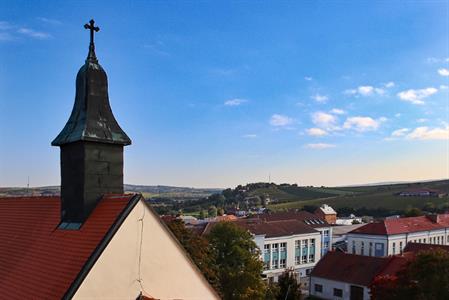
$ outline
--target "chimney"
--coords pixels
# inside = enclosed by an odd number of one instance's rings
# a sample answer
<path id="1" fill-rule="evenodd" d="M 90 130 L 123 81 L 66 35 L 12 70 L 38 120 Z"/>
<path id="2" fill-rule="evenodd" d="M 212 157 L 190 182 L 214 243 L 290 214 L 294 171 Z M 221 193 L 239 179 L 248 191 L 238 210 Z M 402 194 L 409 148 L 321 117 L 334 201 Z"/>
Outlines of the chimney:
<path id="1" fill-rule="evenodd" d="M 76 78 L 76 93 L 74 106 L 69 119 L 59 135 L 53 140 L 52 145 L 60 147 L 61 167 L 61 222 L 81 224 L 85 221 L 103 195 L 107 193 L 123 194 L 124 190 L 123 185 L 123 147 L 131 144 L 131 140 L 120 127 L 115 119 L 109 103 L 107 75 L 99 63 L 95 54 L 94 33 L 100 30 L 94 26 L 94 21 L 92 20 L 83 27 L 90 30 L 90 40 L 88 56 L 84 64 L 80 69 Z"/>
<path id="2" fill-rule="evenodd" d="M 440 221 L 440 219 L 438 214 L 429 214 L 431 215 L 427 215 L 427 218 L 431 220 L 434 223 L 439 223 Z"/>

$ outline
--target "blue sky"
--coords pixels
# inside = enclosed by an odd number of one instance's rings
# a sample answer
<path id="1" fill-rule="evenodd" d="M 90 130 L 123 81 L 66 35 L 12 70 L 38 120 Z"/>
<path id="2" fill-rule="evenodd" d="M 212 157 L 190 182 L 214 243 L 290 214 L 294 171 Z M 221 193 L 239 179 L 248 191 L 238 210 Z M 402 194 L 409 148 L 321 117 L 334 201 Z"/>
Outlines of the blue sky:
<path id="1" fill-rule="evenodd" d="M 0 186 L 25 186 L 29 175 L 31 186 L 59 184 L 59 149 L 49 145 L 67 121 L 74 101 L 76 73 L 86 58 L 89 34 L 82 26 L 93 17 L 102 30 L 96 35 L 97 55 L 109 78 L 109 95 L 114 114 L 134 143 L 125 149 L 125 182 L 137 184 L 158 184 L 203 187 L 229 187 L 250 182 L 271 180 L 310 185 L 336 185 L 388 181 L 448 178 L 449 102 L 449 5 L 447 1 L 327 1 L 288 2 L 270 1 L 177 1 L 170 2 L 130 1 L 125 4 L 117 1 L 1 1 L 0 8 Z"/>

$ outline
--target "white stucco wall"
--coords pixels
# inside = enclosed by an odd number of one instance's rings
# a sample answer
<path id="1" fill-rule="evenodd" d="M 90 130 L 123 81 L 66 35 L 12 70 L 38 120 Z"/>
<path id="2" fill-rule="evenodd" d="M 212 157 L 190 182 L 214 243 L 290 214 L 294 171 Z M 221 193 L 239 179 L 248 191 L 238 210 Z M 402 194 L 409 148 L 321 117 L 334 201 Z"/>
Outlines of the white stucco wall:
<path id="1" fill-rule="evenodd" d="M 313 275 L 310 279 L 310 294 L 323 299 L 331 299 L 346 300 L 350 300 L 350 288 L 352 284 L 347 283 L 343 282 L 330 280 L 318 277 L 313 277 Z M 369 300 L 370 298 L 369 289 L 366 287 L 358 285 L 354 285 L 356 286 L 363 287 L 364 291 L 364 300 Z M 342 297 L 335 297 L 333 294 L 334 288 L 343 290 L 343 294 Z M 323 292 L 315 292 L 315 284 L 319 284 L 323 286 Z"/>
<path id="2" fill-rule="evenodd" d="M 141 200 L 130 213 L 112 239 L 85 279 L 76 293 L 73 299 L 135 299 L 142 290 L 144 295 L 160 299 L 218 299 L 215 293 L 195 266 L 189 260 L 184 251 L 160 222 L 159 218 Z M 143 236 L 141 233 L 143 219 Z M 141 260 L 139 269 L 139 256 Z"/>

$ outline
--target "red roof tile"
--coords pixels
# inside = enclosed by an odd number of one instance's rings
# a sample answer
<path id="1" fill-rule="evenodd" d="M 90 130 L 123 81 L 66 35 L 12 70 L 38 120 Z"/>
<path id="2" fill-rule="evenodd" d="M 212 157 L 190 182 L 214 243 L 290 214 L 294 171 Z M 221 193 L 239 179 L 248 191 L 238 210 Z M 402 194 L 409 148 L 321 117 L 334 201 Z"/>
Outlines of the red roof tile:
<path id="1" fill-rule="evenodd" d="M 324 219 L 312 213 L 305 211 L 298 211 L 292 210 L 283 212 L 278 212 L 263 214 L 259 215 L 251 219 L 258 218 L 267 221 L 293 220 L 297 220 L 302 222 L 312 227 L 323 227 L 330 226 Z"/>
<path id="2" fill-rule="evenodd" d="M 319 233 L 316 230 L 304 224 L 300 221 L 292 219 L 291 220 L 269 221 L 269 222 L 262 220 L 253 218 L 255 219 L 245 219 L 234 222 L 241 227 L 246 229 L 253 234 L 258 235 L 264 235 L 267 237 L 273 237 L 286 236 L 298 234 L 313 233 Z"/>
<path id="3" fill-rule="evenodd" d="M 416 243 L 408 243 L 404 249 L 404 252 L 410 252 L 416 254 L 421 251 L 425 251 L 439 249 L 447 251 L 449 251 L 449 246 L 445 245 L 430 244 Z"/>
<path id="4" fill-rule="evenodd" d="M 449 226 L 449 214 L 439 214 L 438 217 L 438 222 L 432 221 L 430 216 L 424 216 L 403 218 L 393 219 L 387 219 L 383 221 L 374 223 L 370 223 L 364 226 L 358 228 L 350 232 L 351 233 L 361 234 L 382 235 L 389 235 L 423 231 L 431 230 L 442 229 Z"/>
<path id="5" fill-rule="evenodd" d="M 386 267 L 390 260 L 389 258 L 381 257 L 374 257 L 357 255 L 342 253 L 344 252 L 329 251 L 317 264 L 313 270 L 311 276 L 354 284 L 365 286 L 369 286 L 372 280 Z"/>
<path id="6" fill-rule="evenodd" d="M 60 222 L 60 197 L 36 197 L 0 198 L 0 285 L 1 297 L 7 299 L 61 299 L 72 284 L 81 270 L 121 213 L 131 201 L 134 195 L 108 195 L 103 198 L 83 225 L 79 230 L 63 230 L 57 229 Z"/>

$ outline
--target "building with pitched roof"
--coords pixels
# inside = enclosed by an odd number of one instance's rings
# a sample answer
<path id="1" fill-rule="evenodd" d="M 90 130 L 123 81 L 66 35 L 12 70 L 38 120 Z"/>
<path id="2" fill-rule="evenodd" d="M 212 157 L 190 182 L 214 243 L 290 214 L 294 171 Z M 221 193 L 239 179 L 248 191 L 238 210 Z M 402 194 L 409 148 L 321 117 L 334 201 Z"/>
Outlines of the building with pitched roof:
<path id="1" fill-rule="evenodd" d="M 388 219 L 378 222 L 370 223 L 360 227 L 352 231 L 347 234 L 348 248 L 348 253 L 372 256 L 385 256 L 398 254 L 403 252 L 403 250 L 409 242 L 440 245 L 449 245 L 449 214 L 437 214 L 424 216 L 403 218 Z"/>
<path id="2" fill-rule="evenodd" d="M 52 144 L 61 148 L 61 197 L 28 197 L 0 198 L 0 297 L 6 299 L 200 299 L 219 299 L 217 294 L 205 279 L 179 243 L 140 194 L 123 194 L 123 148 L 132 142 L 120 127 L 115 119 L 109 104 L 106 73 L 98 62 L 93 41 L 94 32 L 99 30 L 92 21 L 84 27 L 90 29 L 91 37 L 88 57 L 77 75 L 75 104 L 68 122 Z"/>
<path id="3" fill-rule="evenodd" d="M 264 269 L 263 274 L 270 280 L 277 281 L 279 276 L 287 269 L 293 270 L 299 275 L 300 281 L 304 286 L 308 286 L 308 276 L 315 265 L 328 250 L 332 242 L 332 228 L 326 221 L 306 211 L 288 211 L 283 212 L 264 214 L 251 218 L 235 221 L 237 225 L 248 230 L 253 235 L 255 243 L 261 251 L 261 259 L 264 263 Z"/>
<path id="4" fill-rule="evenodd" d="M 405 266 L 408 260 L 407 256 L 381 257 L 371 257 L 349 254 L 337 251 L 331 251 L 321 259 L 311 273 L 309 291 L 310 295 L 323 299 L 363 300 L 370 300 L 370 291 L 369 287 L 376 277 L 380 275 L 394 275 Z"/>

